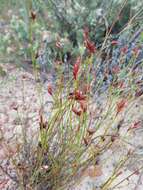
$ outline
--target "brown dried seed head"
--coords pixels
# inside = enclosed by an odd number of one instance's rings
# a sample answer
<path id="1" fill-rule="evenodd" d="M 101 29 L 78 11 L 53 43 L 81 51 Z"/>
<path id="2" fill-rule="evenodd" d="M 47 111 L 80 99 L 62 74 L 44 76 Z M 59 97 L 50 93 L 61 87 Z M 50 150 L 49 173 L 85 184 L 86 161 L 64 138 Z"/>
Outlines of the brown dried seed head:
<path id="1" fill-rule="evenodd" d="M 87 132 L 90 134 L 88 135 L 93 135 L 95 133 L 95 129 L 87 129 Z"/>
<path id="2" fill-rule="evenodd" d="M 31 19 L 34 21 L 36 18 L 36 12 L 35 11 L 31 11 Z"/>
<path id="3" fill-rule="evenodd" d="M 83 140 L 85 145 L 88 146 L 89 141 L 88 143 L 88 141 L 84 136 Z"/>

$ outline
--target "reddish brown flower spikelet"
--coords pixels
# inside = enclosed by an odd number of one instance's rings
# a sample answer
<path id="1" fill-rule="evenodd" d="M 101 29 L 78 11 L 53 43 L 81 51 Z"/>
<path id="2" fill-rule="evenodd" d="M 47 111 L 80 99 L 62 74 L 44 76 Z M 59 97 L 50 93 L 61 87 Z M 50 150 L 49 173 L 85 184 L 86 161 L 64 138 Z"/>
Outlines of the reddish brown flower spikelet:
<path id="1" fill-rule="evenodd" d="M 114 46 L 115 45 L 118 45 L 119 44 L 117 40 L 114 40 L 110 43 Z"/>
<path id="2" fill-rule="evenodd" d="M 77 110 L 74 106 L 72 109 L 72 110 L 76 115 L 80 116 L 82 112 L 81 110 Z"/>
<path id="3" fill-rule="evenodd" d="M 89 143 L 87 139 L 84 137 L 83 140 L 85 145 L 88 146 Z"/>
<path id="4" fill-rule="evenodd" d="M 94 43 L 89 40 L 89 35 L 88 37 L 89 33 L 89 32 L 87 28 L 84 30 L 84 44 L 87 50 L 92 54 L 94 54 L 96 52 L 96 48 L 94 44 Z"/>
<path id="5" fill-rule="evenodd" d="M 85 100 L 80 100 L 82 101 L 79 101 L 80 106 L 83 112 L 86 112 L 87 110 L 87 104 Z"/>
<path id="6" fill-rule="evenodd" d="M 79 101 L 86 100 L 87 97 L 85 97 L 87 96 L 83 94 L 82 91 L 77 90 L 77 91 L 70 93 L 68 99 L 73 99 Z"/>
<path id="7" fill-rule="evenodd" d="M 116 67 L 115 65 L 112 69 L 113 74 L 118 74 L 120 71 L 120 67 L 116 65 Z"/>
<path id="8" fill-rule="evenodd" d="M 120 52 L 121 50 L 121 53 L 126 54 L 128 50 L 128 47 L 127 46 L 123 46 L 125 47 L 121 48 Z"/>
<path id="9" fill-rule="evenodd" d="M 141 127 L 141 121 L 137 121 L 132 124 L 134 125 L 131 125 L 127 131 L 129 131 L 133 129 L 136 129 Z"/>
<path id="10" fill-rule="evenodd" d="M 48 88 L 48 92 L 52 97 L 53 92 L 52 87 L 49 83 Z"/>
<path id="11" fill-rule="evenodd" d="M 36 18 L 36 12 L 35 11 L 31 11 L 31 19 L 34 21 Z"/>
<path id="12" fill-rule="evenodd" d="M 85 48 L 86 47 L 91 54 L 94 54 L 96 52 L 96 48 L 93 42 L 92 42 L 87 39 L 84 41 Z"/>
<path id="13" fill-rule="evenodd" d="M 140 51 L 141 50 L 137 47 L 133 48 L 133 54 L 137 57 L 139 55 Z"/>
<path id="14" fill-rule="evenodd" d="M 78 57 L 75 64 L 74 65 L 73 70 L 73 74 L 75 81 L 77 78 L 78 74 L 81 62 L 81 57 Z"/>
<path id="15" fill-rule="evenodd" d="M 78 91 L 78 90 L 74 92 L 75 98 L 75 100 L 79 101 L 84 100 L 86 100 L 86 95 L 83 94 L 82 91 Z"/>
<path id="16" fill-rule="evenodd" d="M 117 114 L 121 112 L 121 110 L 122 112 L 127 103 L 126 100 L 121 100 L 121 101 L 117 103 Z"/>

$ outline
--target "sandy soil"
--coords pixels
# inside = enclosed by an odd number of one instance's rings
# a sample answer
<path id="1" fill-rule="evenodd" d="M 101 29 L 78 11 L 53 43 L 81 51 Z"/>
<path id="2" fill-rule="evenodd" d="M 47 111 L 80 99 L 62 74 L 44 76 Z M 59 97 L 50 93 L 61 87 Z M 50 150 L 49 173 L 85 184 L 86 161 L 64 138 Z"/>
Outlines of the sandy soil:
<path id="1" fill-rule="evenodd" d="M 35 82 L 34 76 L 30 73 L 20 68 L 16 68 L 13 64 L 6 64 L 2 65 L 7 74 L 3 77 L 0 78 L 0 143 L 0 161 L 5 161 L 8 155 L 10 157 L 9 149 L 12 154 L 16 149 L 16 142 L 21 140 L 21 131 L 23 130 L 23 126 L 25 126 L 27 135 L 30 141 L 31 140 L 37 141 L 38 126 L 39 118 L 39 111 L 42 106 L 41 101 L 44 106 L 44 110 L 45 114 L 48 114 L 49 106 L 48 102 L 52 101 L 47 92 L 47 83 L 51 80 L 49 75 L 49 80 L 41 87 L 40 83 Z M 129 104 L 124 112 L 120 116 L 114 124 L 115 125 L 124 117 L 124 121 L 120 130 L 120 138 L 116 139 L 111 147 L 100 156 L 98 166 L 89 166 L 87 170 L 81 175 L 75 187 L 69 188 L 71 190 L 99 190 L 101 189 L 100 185 L 111 175 L 116 165 L 124 156 L 129 151 L 135 151 L 131 157 L 126 164 L 126 167 L 123 167 L 118 177 L 112 185 L 112 187 L 134 172 L 134 175 L 124 181 L 118 186 L 112 189 L 119 190 L 143 190 L 143 169 L 141 169 L 139 173 L 135 171 L 143 165 L 143 120 L 142 122 L 143 114 L 143 97 L 141 97 Z M 10 180 L 6 183 L 9 185 L 3 186 L 1 184 L 2 179 L 8 180 L 9 179 L 0 172 L 0 188 L 1 190 L 7 189 L 12 190 L 13 186 Z M 130 125 L 140 120 L 140 126 L 135 129 L 132 129 L 128 134 L 127 131 Z M 104 125 L 112 125 L 111 119 L 108 124 L 105 120 Z M 6 147 L 4 143 L 8 144 Z M 114 128 L 116 126 L 111 126 Z"/>

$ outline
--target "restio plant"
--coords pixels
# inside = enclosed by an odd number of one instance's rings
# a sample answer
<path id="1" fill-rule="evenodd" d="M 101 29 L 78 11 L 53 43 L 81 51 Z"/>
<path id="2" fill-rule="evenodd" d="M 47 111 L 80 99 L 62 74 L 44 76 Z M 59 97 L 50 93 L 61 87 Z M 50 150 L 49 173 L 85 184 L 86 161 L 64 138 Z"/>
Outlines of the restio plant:
<path id="1" fill-rule="evenodd" d="M 81 0 L 58 1 L 54 0 L 44 1 L 39 0 L 33 1 L 26 0 L 21 2 L 25 7 L 20 9 L 12 18 L 10 22 L 13 30 L 13 36 L 17 35 L 15 42 L 20 51 L 17 52 L 23 59 L 28 60 L 33 64 L 34 73 L 37 80 L 39 69 L 36 65 L 40 65 L 44 72 L 53 71 L 55 76 L 54 81 L 47 83 L 47 92 L 50 96 L 48 115 L 44 115 L 43 101 L 39 110 L 39 122 L 36 142 L 31 143 L 26 134 L 25 122 L 21 122 L 23 127 L 22 134 L 22 141 L 17 145 L 17 149 L 9 154 L 8 160 L 11 165 L 14 172 L 14 176 L 10 173 L 0 164 L 0 168 L 10 179 L 14 181 L 17 189 L 45 190 L 64 190 L 74 186 L 81 174 L 85 172 L 89 165 L 95 167 L 99 165 L 98 158 L 110 148 L 116 140 L 121 140 L 120 130 L 124 121 L 124 111 L 128 112 L 132 103 L 136 98 L 140 98 L 143 93 L 141 86 L 142 82 L 142 73 L 138 71 L 142 69 L 142 49 L 143 31 L 141 24 L 142 10 L 139 9 L 140 2 L 124 1 L 91 1 Z M 100 186 L 100 190 L 109 190 L 116 178 L 122 174 L 121 170 L 124 168 L 134 152 L 128 151 L 119 159 L 111 174 Z M 140 122 L 136 121 L 132 126 L 129 125 L 125 137 L 134 128 L 140 127 Z M 43 85 L 39 82 L 37 85 L 40 98 Z M 17 107 L 14 108 L 19 116 L 19 111 Z M 134 9 L 133 4 L 136 4 L 136 12 Z M 141 170 L 142 166 L 137 172 Z"/>

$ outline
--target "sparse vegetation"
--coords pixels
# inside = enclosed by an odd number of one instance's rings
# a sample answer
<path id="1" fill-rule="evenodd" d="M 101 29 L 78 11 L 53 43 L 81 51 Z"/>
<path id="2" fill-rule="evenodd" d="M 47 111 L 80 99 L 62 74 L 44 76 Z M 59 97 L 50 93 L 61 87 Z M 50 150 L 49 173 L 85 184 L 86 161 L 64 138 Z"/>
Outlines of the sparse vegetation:
<path id="1" fill-rule="evenodd" d="M 143 15 L 142 2 L 130 0 L 112 0 L 106 1 L 102 0 L 63 0 L 59 1 L 55 0 L 42 0 L 6 1 L 1 0 L 0 37 L 0 52 L 1 56 L 0 71 L 0 86 L 1 90 L 0 95 L 2 102 L 0 102 L 0 137 L 0 189 L 41 190 L 84 190 L 81 183 L 87 177 L 95 180 L 89 189 L 94 190 L 100 189 L 105 190 L 119 189 L 123 190 L 143 187 L 141 181 L 143 168 L 142 153 L 142 129 L 143 125 L 142 116 L 143 74 L 143 53 L 142 49 L 143 37 L 143 25 L 142 21 Z M 124 186 L 124 182 L 129 182 Z"/>

